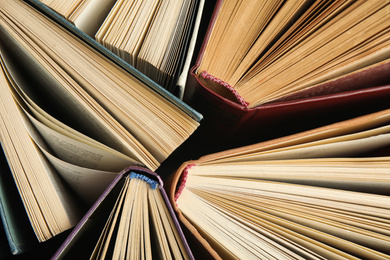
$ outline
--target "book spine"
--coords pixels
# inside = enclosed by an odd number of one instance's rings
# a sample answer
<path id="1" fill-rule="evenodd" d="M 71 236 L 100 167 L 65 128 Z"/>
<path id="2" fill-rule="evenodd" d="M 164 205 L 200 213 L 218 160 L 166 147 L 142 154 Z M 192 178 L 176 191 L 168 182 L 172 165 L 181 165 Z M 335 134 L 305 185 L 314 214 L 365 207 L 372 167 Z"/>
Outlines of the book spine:
<path id="1" fill-rule="evenodd" d="M 232 93 L 237 100 L 237 102 L 238 102 L 246 108 L 249 106 L 249 103 L 246 101 L 244 99 L 235 89 L 226 82 L 222 81 L 222 80 L 215 77 L 209 74 L 208 72 L 204 71 L 199 75 L 205 79 L 209 80 L 212 82 L 216 83 L 221 86 L 225 88 Z"/>
<path id="2" fill-rule="evenodd" d="M 188 164 L 184 169 L 182 173 L 181 178 L 179 182 L 179 185 L 176 192 L 174 197 L 174 201 L 176 202 L 182 193 L 185 187 L 187 179 L 188 179 L 188 173 L 189 169 L 196 165 L 194 164 Z"/>

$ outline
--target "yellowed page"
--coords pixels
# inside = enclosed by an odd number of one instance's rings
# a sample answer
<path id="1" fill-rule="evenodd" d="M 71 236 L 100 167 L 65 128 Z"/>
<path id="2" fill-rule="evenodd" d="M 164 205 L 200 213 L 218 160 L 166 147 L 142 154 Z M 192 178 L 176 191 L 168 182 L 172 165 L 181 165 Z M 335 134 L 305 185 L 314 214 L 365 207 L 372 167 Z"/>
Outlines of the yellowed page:
<path id="1" fill-rule="evenodd" d="M 41 149 L 49 161 L 53 166 L 56 170 L 67 183 L 76 193 L 87 205 L 92 205 L 106 189 L 108 186 L 118 174 L 120 172 L 113 172 L 97 170 L 92 169 L 78 166 L 73 164 L 70 164 L 55 157 L 51 154 L 46 151 L 47 150 Z"/>
<path id="2" fill-rule="evenodd" d="M 31 99 L 14 83 L 13 86 L 20 96 L 14 93 L 14 96 L 32 123 L 51 148 L 56 154 L 58 156 L 69 163 L 72 163 L 84 167 L 88 167 L 100 170 L 119 171 L 130 165 L 141 165 L 140 163 L 121 153 L 109 147 L 104 145 L 89 137 L 69 127 L 53 117 L 41 108 Z M 27 107 L 31 114 L 23 107 Z M 27 129 L 31 134 L 32 130 Z"/>
<path id="3" fill-rule="evenodd" d="M 8 48 L 14 52 L 8 52 L 4 56 L 5 63 L 12 76 L 19 87 L 23 87 L 23 91 L 26 95 L 30 95 L 34 96 L 34 92 L 32 92 L 28 83 L 18 70 L 18 66 L 17 61 L 24 60 L 25 65 L 27 65 L 32 74 L 39 75 L 39 78 L 41 86 L 40 90 L 58 100 L 63 108 L 70 108 L 67 112 L 72 114 L 72 119 L 81 127 L 93 138 L 133 158 L 136 158 L 141 155 L 134 151 L 133 148 L 142 150 L 142 152 L 148 153 L 144 147 L 140 147 L 134 136 L 122 136 L 128 134 L 117 122 L 113 121 L 113 117 L 106 112 L 87 92 L 79 87 L 76 91 L 73 87 L 77 87 L 77 83 L 56 64 L 50 59 L 46 60 L 38 59 L 36 55 L 42 55 L 45 57 L 44 53 L 39 54 L 33 49 L 28 48 L 25 42 L 19 42 L 14 39 L 6 31 L 7 38 L 4 38 L 4 42 Z M 114 130 L 110 127 L 117 128 Z M 129 143 L 123 139 L 130 141 Z"/>
<path id="4" fill-rule="evenodd" d="M 61 181 L 59 177 L 52 167 L 37 148 L 26 130 L 25 125 L 30 122 L 19 108 L 10 91 L 10 87 L 4 72 L 0 73 L 0 121 L 1 141 L 17 186 L 26 209 L 26 211 L 38 240 L 44 241 L 70 228 L 76 224 L 80 217 L 80 213 L 77 209 L 76 203 Z"/>

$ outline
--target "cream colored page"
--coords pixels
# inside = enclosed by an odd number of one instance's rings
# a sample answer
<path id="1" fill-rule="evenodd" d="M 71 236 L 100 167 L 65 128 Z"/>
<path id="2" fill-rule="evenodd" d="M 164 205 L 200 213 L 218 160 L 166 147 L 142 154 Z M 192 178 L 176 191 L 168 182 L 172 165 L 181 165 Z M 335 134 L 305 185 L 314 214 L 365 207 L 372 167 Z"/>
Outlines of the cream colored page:
<path id="1" fill-rule="evenodd" d="M 116 1 L 114 0 L 91 0 L 87 4 L 81 12 L 73 21 L 76 27 L 85 33 L 94 38 L 95 33 L 97 32 L 100 27 Z"/>
<path id="2" fill-rule="evenodd" d="M 134 161 L 127 160 L 124 158 L 116 156 L 108 152 L 83 143 L 71 138 L 49 128 L 34 118 L 30 116 L 30 119 L 34 125 L 46 142 L 59 158 L 61 158 L 67 162 L 76 165 L 93 169 L 111 171 L 119 171 L 130 165 L 134 165 Z"/>
<path id="3" fill-rule="evenodd" d="M 249 160 L 260 160 L 283 159 L 315 158 L 326 157 L 351 156 L 363 152 L 368 152 L 385 146 L 390 144 L 390 134 L 388 133 L 386 134 L 363 138 L 363 139 L 343 141 L 342 142 L 328 143 L 320 145 L 314 146 L 309 146 L 301 148 L 281 151 L 260 154 L 256 156 L 246 158 Z"/>
<path id="4" fill-rule="evenodd" d="M 26 211 L 30 219 L 34 219 L 32 225 L 39 241 L 43 241 L 71 227 L 76 224 L 80 216 L 72 196 L 64 185 L 58 175 L 33 143 L 24 127 L 30 122 L 23 113 L 17 106 L 10 93 L 4 73 L 0 73 L 1 96 L 5 104 L 0 99 L 0 106 L 4 105 L 4 114 L 0 115 L 0 120 L 3 116 L 5 130 L 1 139 L 3 147 L 9 149 L 5 151 L 9 156 L 10 166 L 13 170 L 13 174 L 22 197 L 23 202 L 26 207 Z"/>
<path id="5" fill-rule="evenodd" d="M 183 99 L 188 75 L 190 68 L 192 59 L 196 45 L 199 29 L 200 24 L 202 16 L 205 0 L 201 0 L 199 1 L 198 10 L 196 16 L 196 21 L 195 19 L 194 27 L 186 56 L 185 62 L 183 68 L 179 77 L 177 81 L 176 86 L 177 90 L 175 90 L 175 91 L 180 99 Z"/>
<path id="6" fill-rule="evenodd" d="M 133 225 L 136 225 L 139 219 L 139 214 L 138 216 L 139 209 L 137 206 L 137 200 L 139 192 L 139 187 L 134 181 L 130 181 L 128 190 L 125 197 L 120 215 L 118 228 L 115 234 L 115 244 L 112 255 L 112 259 L 126 259 L 125 255 L 127 240 L 134 241 L 134 237 L 132 237 L 130 232 Z"/>
<path id="7" fill-rule="evenodd" d="M 360 153 L 368 152 L 385 146 L 390 143 L 389 135 L 390 131 L 390 125 L 387 125 L 360 132 L 338 136 L 332 138 L 328 138 L 311 142 L 294 145 L 294 141 L 291 146 L 287 146 L 280 148 L 267 150 L 261 149 L 258 153 L 256 149 L 230 156 L 225 156 L 222 158 L 210 161 L 209 163 L 231 161 L 247 161 L 262 160 L 285 159 L 311 158 L 345 156 L 351 156 Z M 387 122 L 387 116 L 383 117 Z M 206 165 L 209 162 L 205 162 Z"/>
<path id="8" fill-rule="evenodd" d="M 71 128 L 64 124 L 60 121 L 51 116 L 39 107 L 31 102 L 26 104 L 34 117 L 38 121 L 44 125 L 52 130 L 57 132 L 62 135 L 63 135 L 89 146 L 94 149 L 97 149 L 116 157 L 122 158 L 127 161 L 129 161 L 129 164 L 138 164 L 135 160 L 97 141 Z"/>
<path id="9" fill-rule="evenodd" d="M 325 201 L 327 206 L 340 209 L 348 209 L 357 212 L 369 212 L 374 216 L 388 216 L 390 212 L 390 197 L 376 194 L 358 192 L 345 190 L 324 188 L 315 186 L 300 185 L 278 182 L 258 181 L 228 178 L 208 177 L 196 176 L 189 173 L 186 188 L 192 188 L 201 187 L 204 189 L 212 190 L 214 192 L 227 190 L 228 193 L 233 194 L 238 197 L 241 193 L 244 199 L 249 194 L 255 198 L 259 196 L 266 196 L 274 197 L 281 200 L 286 199 L 295 199 L 303 203 L 319 204 Z"/>
<path id="10" fill-rule="evenodd" d="M 236 219 L 222 210 L 214 204 L 206 203 L 204 199 L 185 189 L 177 202 L 179 207 L 186 216 L 204 236 L 219 253 L 223 259 L 305 259 L 294 252 L 282 247 L 270 239 L 271 238 L 263 233 L 267 232 L 263 228 L 262 232 L 255 232 L 250 225 L 246 225 Z M 237 214 L 234 216 L 237 218 Z"/>
<path id="11" fill-rule="evenodd" d="M 43 149 L 42 150 L 46 156 L 49 161 L 61 176 L 84 202 L 91 206 L 99 197 L 118 174 L 118 172 L 101 171 L 77 166 L 72 164 L 70 164 L 55 157 Z"/>
<path id="12" fill-rule="evenodd" d="M 39 77 L 40 85 L 39 91 L 43 91 L 61 103 L 61 107 L 69 108 L 69 112 L 76 123 L 90 132 L 87 134 L 103 143 L 108 144 L 113 148 L 135 158 L 138 158 L 131 147 L 125 144 L 121 136 L 115 131 L 110 131 L 112 125 L 108 125 L 107 121 L 93 109 L 100 109 L 100 106 L 96 103 L 91 104 L 84 102 L 86 100 L 81 100 L 80 93 L 70 92 L 64 84 L 68 84 L 63 78 L 59 78 L 60 75 L 51 75 L 57 71 L 44 69 L 41 65 L 46 65 L 50 68 L 48 64 L 41 64 L 31 56 L 35 53 L 28 53 L 23 46 L 9 35 L 5 35 L 4 42 L 4 46 L 8 50 L 4 56 L 4 60 L 6 65 L 16 82 L 26 95 L 36 96 L 37 94 L 31 91 L 31 83 L 26 81 L 25 77 L 20 74 L 19 67 L 24 65 L 29 67 L 29 70 Z M 70 81 L 66 74 L 62 74 L 61 76 Z M 82 92 L 81 94 L 88 98 L 88 93 Z M 24 64 L 21 63 L 23 59 Z M 56 78 L 53 76 L 59 76 Z"/>
<path id="13" fill-rule="evenodd" d="M 130 165 L 140 165 L 138 162 L 84 135 L 65 125 L 59 121 L 52 117 L 38 106 L 16 86 L 14 85 L 15 90 L 19 92 L 19 94 L 24 96 L 24 104 L 28 106 L 33 115 L 25 112 L 35 127 L 49 146 L 59 158 L 68 162 L 76 165 L 100 170 L 119 171 Z M 23 106 L 23 100 L 19 96 L 15 96 L 19 101 L 20 106 Z"/>
<path id="14" fill-rule="evenodd" d="M 187 181 L 191 188 L 196 189 L 199 184 L 203 191 L 208 191 L 218 193 L 220 191 L 219 197 L 227 198 L 230 194 L 234 196 L 235 200 L 239 203 L 244 201 L 248 202 L 248 196 L 253 196 L 252 201 L 257 201 L 261 198 L 269 197 L 277 199 L 280 203 L 285 199 L 289 201 L 296 201 L 300 206 L 311 202 L 318 206 L 317 209 L 325 207 L 334 208 L 329 211 L 332 213 L 338 208 L 351 211 L 351 215 L 355 213 L 370 212 L 371 217 L 375 216 L 381 219 L 385 220 L 389 213 L 389 200 L 388 196 L 351 191 L 331 189 L 301 185 L 297 186 L 293 184 L 267 182 L 248 180 L 213 178 L 207 178 L 206 183 L 204 178 L 191 175 Z M 364 229 L 353 234 L 355 241 L 361 241 L 366 244 L 369 241 L 375 241 L 375 248 L 381 247 L 381 252 L 385 248 L 389 248 L 390 240 L 384 234 L 377 234 Z M 349 234 L 343 234 L 339 236 L 350 239 L 349 235 L 358 230 L 351 226 Z M 314 222 L 317 228 L 322 224 Z M 369 234 L 369 238 L 364 235 L 360 235 L 364 233 Z M 266 207 L 258 207 L 263 210 Z M 331 226 L 327 230 L 331 232 Z M 303 217 L 302 211 L 299 215 Z M 282 212 L 278 209 L 278 214 Z M 289 219 L 292 215 L 288 214 Z"/>
<path id="15" fill-rule="evenodd" d="M 93 203 L 115 177 L 120 170 L 116 171 L 108 171 L 96 170 L 75 165 L 61 160 L 57 158 L 49 152 L 49 149 L 29 120 L 26 117 L 24 124 L 30 136 L 46 157 L 51 164 L 48 168 L 52 170 L 54 168 L 61 176 L 82 199 L 88 203 Z"/>
<path id="16" fill-rule="evenodd" d="M 108 246 L 114 235 L 114 228 L 116 227 L 120 217 L 120 212 L 122 212 L 123 203 L 129 188 L 129 178 L 126 177 L 124 183 L 118 196 L 114 206 L 113 206 L 109 217 L 105 224 L 104 228 L 101 233 L 98 241 L 96 244 L 91 256 L 90 255 L 90 260 L 95 259 L 106 259 L 107 252 L 108 250 Z"/>
<path id="17" fill-rule="evenodd" d="M 211 165 L 201 165 L 191 168 L 191 175 L 208 176 L 230 178 L 241 178 L 263 180 L 268 180 L 282 182 L 289 182 L 297 184 L 311 185 L 339 189 L 359 190 L 361 192 L 372 192 L 386 194 L 390 188 L 390 170 L 389 157 L 367 157 L 362 158 L 331 158 L 279 160 L 267 161 L 240 162 Z"/>
<path id="18" fill-rule="evenodd" d="M 189 259 L 184 245 L 176 228 L 173 220 L 166 205 L 162 195 L 159 189 L 149 189 L 148 191 L 150 195 L 150 199 L 156 206 L 157 212 L 153 213 L 153 218 L 160 216 L 163 223 L 164 232 L 170 246 L 172 254 L 174 259 Z"/>
<path id="19" fill-rule="evenodd" d="M 322 142 L 332 140 L 332 138 L 341 138 L 345 140 L 346 136 L 352 137 L 356 133 L 360 134 L 364 132 L 369 136 L 373 133 L 367 132 L 371 129 L 380 129 L 380 126 L 388 124 L 390 117 L 389 110 L 384 110 L 382 111 L 342 122 L 311 130 L 297 134 L 247 146 L 242 147 L 209 155 L 202 158 L 202 163 L 212 164 L 215 162 L 221 162 L 234 160 L 237 161 L 245 160 L 249 156 L 256 156 L 265 153 L 273 152 L 277 150 L 286 149 L 290 149 L 294 146 L 297 147 L 301 145 L 306 145 L 309 143 Z"/>

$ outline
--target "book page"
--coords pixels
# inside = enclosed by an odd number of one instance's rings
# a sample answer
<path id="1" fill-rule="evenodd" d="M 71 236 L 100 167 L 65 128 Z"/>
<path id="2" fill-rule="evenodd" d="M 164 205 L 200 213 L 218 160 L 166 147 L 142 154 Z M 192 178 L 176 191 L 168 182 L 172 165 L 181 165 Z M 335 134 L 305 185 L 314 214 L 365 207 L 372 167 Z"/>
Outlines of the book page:
<path id="1" fill-rule="evenodd" d="M 325 156 L 326 152 L 334 153 L 333 158 L 337 154 L 351 155 L 357 152 L 362 153 L 375 149 L 386 146 L 387 142 L 387 138 L 383 136 L 378 135 L 390 133 L 390 128 L 389 124 L 390 116 L 388 109 L 373 114 L 347 121 L 343 124 L 336 124 L 325 127 L 304 132 L 304 133 L 280 139 L 275 142 L 266 142 L 261 146 L 254 145 L 240 148 L 234 150 L 230 153 L 218 153 L 204 163 L 243 161 L 255 160 L 258 158 L 264 160 L 275 158 L 281 155 L 280 159 L 293 159 L 296 154 L 300 153 L 297 158 L 302 158 L 304 152 L 306 156 L 317 157 Z M 362 150 L 355 150 L 345 145 L 347 141 L 351 144 L 356 145 Z M 376 136 L 380 141 L 383 137 L 384 142 L 375 142 L 371 143 L 369 138 Z M 320 147 L 326 147 L 325 150 L 321 150 Z M 316 150 L 315 153 L 311 153 L 312 150 Z"/>
<path id="2" fill-rule="evenodd" d="M 20 108 L 20 112 L 26 118 L 23 120 L 25 129 L 38 148 L 44 154 L 51 165 L 47 168 L 55 169 L 61 176 L 80 197 L 84 201 L 91 205 L 101 194 L 112 181 L 119 172 L 128 165 L 129 161 L 123 159 L 107 152 L 89 146 L 75 140 L 62 135 L 46 127 Z M 54 149 L 54 151 L 60 151 L 60 154 L 69 161 L 61 160 L 52 154 L 52 150 L 47 146 L 47 139 Z M 42 132 L 46 140 L 41 137 Z M 87 168 L 88 166 L 93 168 Z"/>
<path id="3" fill-rule="evenodd" d="M 332 1 L 248 1 L 223 1 L 216 15 L 215 23 L 208 33 L 208 38 L 204 45 L 204 52 L 197 72 L 199 77 L 206 74 L 226 84 L 215 84 L 206 82 L 205 86 L 227 98 L 231 96 L 220 89 L 225 89 L 238 96 L 241 104 L 253 108 L 272 102 L 280 98 L 309 89 L 316 85 L 361 69 L 390 58 L 390 48 L 388 36 L 390 20 L 388 11 L 389 3 L 380 0 L 359 2 L 346 0 Z"/>
<path id="4" fill-rule="evenodd" d="M 47 127 L 31 116 L 29 117 L 32 123 L 57 157 L 72 164 L 93 169 L 113 171 L 119 172 L 126 167 L 132 165 L 141 165 L 134 161 L 125 157 L 118 156 L 118 155 L 109 151 L 101 149 L 68 137 Z"/>
<path id="5" fill-rule="evenodd" d="M 50 153 L 45 150 L 46 149 L 40 148 L 55 169 L 67 183 L 76 193 L 83 202 L 90 206 L 94 203 L 118 174 L 118 172 L 113 172 L 98 170 L 82 167 L 72 164 L 68 163 L 57 158 Z"/>
<path id="6" fill-rule="evenodd" d="M 295 236 L 306 237 L 321 247 L 316 249 L 302 241 L 297 240 L 292 236 L 286 236 L 301 244 L 302 248 L 311 249 L 325 257 L 329 249 L 334 252 L 339 251 L 340 255 L 351 254 L 359 256 L 368 255 L 372 258 L 388 257 L 390 241 L 388 236 L 389 224 L 388 219 L 389 205 L 389 196 L 338 189 L 330 189 L 312 185 L 299 185 L 274 181 L 264 181 L 260 179 L 253 179 L 205 176 L 199 176 L 192 174 L 197 166 L 190 168 L 185 190 L 177 202 L 182 212 L 198 225 L 210 232 L 229 232 L 237 221 L 236 229 L 252 231 L 251 234 L 260 236 L 266 229 L 271 228 L 278 233 L 281 230 L 293 232 L 297 232 Z M 227 248 L 234 248 L 227 243 L 240 242 L 241 236 L 234 241 L 229 241 L 220 236 L 213 238 L 224 243 Z M 279 244 L 281 248 L 289 248 L 290 244 Z M 244 242 L 251 239 L 249 234 L 245 234 Z M 266 226 L 255 224 L 267 221 Z M 236 254 L 242 254 L 241 250 L 237 250 Z M 214 225 L 221 226 L 215 230 Z M 262 238 L 255 239 L 260 243 Z M 261 171 L 257 172 L 261 177 Z M 318 177 L 313 175 L 312 179 Z M 224 228 L 229 225 L 229 229 Z"/>
<path id="7" fill-rule="evenodd" d="M 76 10 L 77 14 L 73 13 L 68 19 L 73 22 L 76 27 L 93 38 L 106 17 L 110 11 L 116 0 L 91 0 L 89 1 L 83 1 L 78 8 L 82 10 Z"/>
<path id="8" fill-rule="evenodd" d="M 184 96 L 184 93 L 188 76 L 190 68 L 192 65 L 192 59 L 196 45 L 198 37 L 200 26 L 200 24 L 202 19 L 203 9 L 205 5 L 205 0 L 200 0 L 199 3 L 198 10 L 196 14 L 196 17 L 192 34 L 189 44 L 184 63 L 183 67 L 177 81 L 175 88 L 173 92 L 176 95 L 182 100 Z"/>
<path id="9" fill-rule="evenodd" d="M 106 223 L 97 243 L 91 255 L 90 259 L 106 259 L 108 252 L 112 252 L 112 248 L 115 243 L 115 234 L 117 231 L 122 210 L 126 195 L 128 191 L 129 187 L 129 180 L 127 177 L 120 191 L 120 193 L 117 197 L 115 204 L 112 209 L 109 218 Z"/>
<path id="10" fill-rule="evenodd" d="M 45 0 L 40 0 L 40 1 L 66 18 L 68 18 L 74 11 L 84 0 L 73 0 L 63 1 Z"/>
<path id="11" fill-rule="evenodd" d="M 390 187 L 390 177 L 389 170 L 390 168 L 389 157 L 377 157 L 347 158 L 344 157 L 340 158 L 297 159 L 260 160 L 256 161 L 236 162 L 217 164 L 196 165 L 196 167 L 190 168 L 191 174 L 207 177 L 208 176 L 227 178 L 236 178 L 252 180 L 265 180 L 316 186 L 321 187 L 350 190 L 380 194 L 387 194 Z"/>
<path id="12" fill-rule="evenodd" d="M 132 165 L 141 165 L 140 163 L 117 151 L 96 141 L 69 127 L 53 117 L 36 104 L 12 81 L 15 92 L 12 91 L 14 97 L 18 103 L 45 141 L 56 154 L 61 159 L 79 166 L 93 168 L 101 170 L 119 171 L 127 166 Z M 12 80 L 9 74 L 7 74 L 10 81 Z M 27 130 L 32 134 L 32 129 Z M 43 145 L 41 141 L 41 146 Z"/>
<path id="13" fill-rule="evenodd" d="M 257 155 L 247 156 L 248 161 L 250 156 L 252 160 L 289 159 L 310 158 L 342 157 L 341 156 L 347 157 L 357 155 L 373 151 L 380 148 L 388 146 L 390 143 L 390 133 L 380 135 L 367 137 L 359 139 L 353 139 L 342 141 L 336 142 L 332 142 L 324 143 L 316 145 L 305 145 L 283 149 L 278 150 L 267 153 L 265 152 Z M 386 128 L 390 129 L 390 127 Z"/>
<path id="14" fill-rule="evenodd" d="M 185 189 L 177 202 L 180 209 L 191 222 L 197 230 L 218 253 L 222 259 L 255 259 L 261 257 L 269 260 L 272 256 L 276 259 L 298 259 L 303 260 L 304 258 L 299 255 L 294 251 L 279 245 L 272 241 L 265 233 L 264 228 L 254 227 L 254 225 L 243 224 L 242 221 L 245 218 L 237 219 L 237 214 L 230 214 L 216 206 L 213 200 L 209 201 L 198 194 L 190 192 Z M 310 258 L 315 259 L 312 252 Z"/>
<path id="15" fill-rule="evenodd" d="M 189 259 L 185 247 L 178 231 L 163 198 L 160 190 L 156 188 L 156 189 L 148 189 L 148 195 L 151 212 L 151 217 L 153 221 L 155 229 L 159 237 L 163 238 L 165 237 L 167 241 L 161 244 L 161 246 L 170 246 L 160 250 L 166 254 L 172 255 L 173 259 Z"/>
<path id="16" fill-rule="evenodd" d="M 34 143 L 26 130 L 25 125 L 28 121 L 25 115 L 20 109 L 10 92 L 11 87 L 3 70 L 1 70 L 0 79 L 1 83 L 0 86 L 0 120 L 1 142 L 8 160 L 13 176 L 32 226 L 37 237 L 38 241 L 44 241 L 74 226 L 80 218 L 80 212 L 76 201 L 69 189 L 62 181 L 57 173 Z"/>
<path id="17" fill-rule="evenodd" d="M 130 251 L 140 251 L 138 239 L 144 239 L 139 237 L 140 233 L 136 234 L 140 229 L 140 215 L 142 214 L 140 210 L 140 196 L 144 196 L 141 186 L 137 182 L 136 184 L 137 180 L 130 179 L 130 181 L 125 183 L 129 185 L 122 205 L 120 205 L 121 209 L 120 216 L 118 219 L 119 223 L 118 229 L 115 235 L 115 245 L 113 248 L 112 259 L 123 259 L 127 258 L 126 254 L 129 250 L 127 246 L 128 242 L 132 243 L 136 247 L 132 247 Z"/>
<path id="18" fill-rule="evenodd" d="M 188 138 L 199 125 L 187 105 L 175 98 L 132 67 L 125 64 L 108 53 L 109 58 L 100 52 L 105 50 L 96 45 L 96 49 L 65 29 L 20 1 L 5 0 L 1 5 L 11 14 L 5 17 L 12 23 L 16 23 L 20 29 L 11 34 L 21 42 L 27 41 L 22 46 L 29 50 L 33 48 L 31 53 L 37 61 L 41 56 L 45 59 L 42 62 L 46 69 L 56 76 L 56 80 L 62 82 L 66 80 L 71 83 L 67 90 L 76 96 L 88 107 L 88 111 L 100 119 L 99 123 L 110 129 L 112 134 L 119 143 L 117 148 L 113 148 L 127 154 L 130 152 L 139 157 L 145 166 L 153 170 L 184 141 Z M 12 31 L 16 28 L 5 25 L 8 30 Z"/>
<path id="19" fill-rule="evenodd" d="M 130 143 L 123 141 L 123 136 L 111 128 L 110 119 L 113 119 L 97 102 L 93 100 L 89 94 L 80 88 L 76 91 L 72 88 L 77 86 L 75 82 L 63 71 L 58 67 L 53 71 L 53 66 L 59 66 L 53 63 L 45 63 L 41 59 L 35 60 L 32 53 L 30 53 L 18 42 L 10 35 L 4 31 L 4 47 L 6 50 L 4 57 L 4 61 L 15 82 L 23 91 L 27 95 L 38 105 L 44 110 L 49 111 L 53 117 L 57 118 L 66 124 L 91 137 L 123 153 L 132 158 L 138 158 Z M 136 142 L 135 147 L 138 144 L 133 136 L 130 136 L 131 140 Z M 34 84 L 41 86 L 39 89 L 33 87 Z M 37 63 L 39 61 L 43 62 L 43 64 Z M 42 52 L 40 55 L 46 56 Z M 61 106 L 57 106 L 60 102 Z"/>
<path id="20" fill-rule="evenodd" d="M 52 165 L 57 171 L 85 202 L 91 205 L 100 195 L 117 174 L 126 167 L 130 165 L 140 165 L 130 158 L 83 135 L 68 127 L 60 128 L 64 125 L 41 109 L 29 99 L 31 105 L 25 104 L 20 96 L 10 89 L 21 110 L 29 120 L 24 120 L 24 127 L 32 139 L 45 155 Z M 29 108 L 37 115 L 55 129 L 52 129 L 33 117 L 27 110 Z M 20 91 L 15 84 L 11 84 L 15 89 Z"/>

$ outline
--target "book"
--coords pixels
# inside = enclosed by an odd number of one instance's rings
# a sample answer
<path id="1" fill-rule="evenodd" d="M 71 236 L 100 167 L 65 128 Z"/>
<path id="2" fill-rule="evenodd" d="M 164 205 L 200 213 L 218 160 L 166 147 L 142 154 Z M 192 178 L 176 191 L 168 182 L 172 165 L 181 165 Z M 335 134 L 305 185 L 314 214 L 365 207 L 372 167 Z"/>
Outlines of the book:
<path id="1" fill-rule="evenodd" d="M 97 198 L 122 169 L 130 165 L 138 165 L 155 171 L 163 161 L 197 129 L 202 116 L 179 99 L 134 69 L 130 71 L 126 70 L 65 28 L 23 1 L 7 1 L 0 2 L 0 60 L 1 64 L 0 79 L 0 140 L 24 206 L 38 241 L 45 241 L 77 224 L 84 212 Z"/>
<path id="2" fill-rule="evenodd" d="M 63 1 L 49 1 L 43 0 L 39 1 L 33 0 L 32 4 L 39 7 L 46 13 L 50 12 L 57 19 L 64 19 L 74 25 L 76 33 L 104 48 L 127 64 L 135 68 L 180 98 L 183 94 L 190 63 L 194 52 L 194 46 L 198 35 L 199 25 L 203 10 L 204 0 L 158 1 L 151 0 L 145 1 L 103 1 L 99 0 L 79 1 L 68 1 L 64 5 Z"/>
<path id="3" fill-rule="evenodd" d="M 186 239 L 197 241 L 208 255 L 214 258 L 229 259 L 245 259 L 261 257 L 267 259 L 388 259 L 390 255 L 390 218 L 390 174 L 389 165 L 390 145 L 390 109 L 381 111 L 288 136 L 203 156 L 196 160 L 187 161 L 180 166 L 170 181 L 169 196 L 183 228 L 189 234 Z"/>
<path id="4" fill-rule="evenodd" d="M 215 137 L 243 138 L 256 135 L 265 128 L 273 129 L 287 120 L 294 122 L 306 117 L 295 125 L 307 124 L 322 115 L 326 116 L 346 110 L 353 111 L 363 106 L 369 107 L 373 104 L 386 102 L 389 96 L 389 46 L 387 21 L 389 23 L 388 3 L 381 1 L 254 1 L 217 1 L 216 5 L 195 64 L 191 69 L 183 100 L 204 115 L 204 125 L 211 125 L 206 132 Z"/>
<path id="5" fill-rule="evenodd" d="M 132 258 L 149 259 L 193 259 L 193 255 L 183 234 L 164 189 L 162 180 L 159 176 L 150 170 L 139 167 L 129 167 L 121 172 L 107 188 L 74 229 L 51 259 L 98 259 L 119 258 L 128 259 Z"/>

